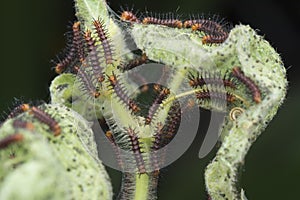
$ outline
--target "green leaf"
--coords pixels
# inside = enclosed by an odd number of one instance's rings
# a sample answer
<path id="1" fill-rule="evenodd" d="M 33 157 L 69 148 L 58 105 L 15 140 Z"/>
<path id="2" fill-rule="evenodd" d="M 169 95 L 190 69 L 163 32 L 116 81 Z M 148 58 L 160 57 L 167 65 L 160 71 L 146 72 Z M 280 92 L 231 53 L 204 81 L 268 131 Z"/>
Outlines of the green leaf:
<path id="1" fill-rule="evenodd" d="M 93 20 L 100 18 L 106 22 L 110 21 L 109 20 L 109 14 L 108 14 L 106 2 L 103 0 L 75 0 L 76 15 L 79 20 L 83 24 L 85 28 L 91 29 L 91 27 Z"/>

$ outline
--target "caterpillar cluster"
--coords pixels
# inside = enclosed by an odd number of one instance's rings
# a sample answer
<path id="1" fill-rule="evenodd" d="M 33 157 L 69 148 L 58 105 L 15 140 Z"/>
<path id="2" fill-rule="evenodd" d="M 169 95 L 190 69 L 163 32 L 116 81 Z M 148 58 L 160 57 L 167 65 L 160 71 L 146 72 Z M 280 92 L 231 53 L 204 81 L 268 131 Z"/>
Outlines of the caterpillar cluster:
<path id="1" fill-rule="evenodd" d="M 199 73 L 199 72 L 194 73 L 190 72 L 188 76 L 189 84 L 195 91 L 195 96 L 198 101 L 198 104 L 210 109 L 210 108 L 214 108 L 218 110 L 224 110 L 224 103 L 230 104 L 230 105 L 234 103 L 237 99 L 235 95 L 235 91 L 237 87 L 236 83 L 231 74 L 227 73 L 222 77 L 217 74 L 212 72 L 208 73 L 209 72 L 203 72 Z"/>
<path id="2" fill-rule="evenodd" d="M 27 112 L 35 118 L 42 123 L 47 125 L 53 133 L 55 137 L 56 136 L 60 135 L 61 131 L 61 129 L 58 123 L 48 114 L 38 107 L 32 106 L 26 103 L 19 105 L 14 108 L 8 116 L 7 119 L 12 119 L 25 112 Z M 6 137 L 0 140 L 0 150 L 5 148 L 12 144 L 16 143 L 17 142 L 23 141 L 24 137 L 21 133 L 14 133 L 14 134 L 6 136 Z M 32 122 L 26 120 L 26 121 L 19 119 L 14 119 L 12 123 L 12 125 L 16 130 L 21 129 L 25 129 L 30 131 L 34 131 L 34 126 Z"/>
<path id="3" fill-rule="evenodd" d="M 61 131 L 61 129 L 58 123 L 51 116 L 41 109 L 28 103 L 20 103 L 22 104 L 18 105 L 14 108 L 12 110 L 8 116 L 7 115 L 7 119 L 11 119 L 17 117 L 21 114 L 27 112 L 33 116 L 33 118 L 35 118 L 42 123 L 48 125 L 51 131 L 53 132 L 54 136 L 56 136 L 60 135 Z M 15 119 L 12 124 L 15 129 L 22 129 L 33 130 L 34 126 L 32 122 Z"/>
<path id="4" fill-rule="evenodd" d="M 102 61 L 102 58 L 96 58 L 95 55 L 99 56 L 103 54 L 105 60 L 105 64 L 112 64 L 113 60 L 114 53 L 112 45 L 109 36 L 108 32 L 105 27 L 104 22 L 98 20 L 94 20 L 93 24 L 94 28 L 93 30 L 82 31 L 80 27 L 80 22 L 75 22 L 72 29 L 73 33 L 72 41 L 70 45 L 69 50 L 65 55 L 65 57 L 61 59 L 56 65 L 55 70 L 58 74 L 62 73 L 67 70 L 72 72 L 74 66 L 82 65 L 87 57 L 92 57 L 87 60 L 91 60 L 95 63 L 89 63 L 93 69 L 95 67 L 97 68 Z M 101 44 L 101 49 L 96 43 L 98 40 Z M 95 32 L 95 38 L 90 37 Z"/>
<path id="5" fill-rule="evenodd" d="M 178 102 L 175 102 L 171 107 L 168 113 L 168 115 L 166 119 L 164 125 L 163 123 L 159 123 L 157 124 L 155 133 L 153 137 L 153 141 L 150 150 L 151 148 L 151 156 L 150 158 L 152 170 L 153 185 L 157 185 L 158 178 L 160 173 L 160 170 L 161 166 L 164 162 L 166 154 L 166 150 L 159 153 L 155 151 L 161 150 L 160 149 L 168 144 L 174 138 L 176 134 L 181 121 L 181 111 L 180 106 Z"/>
<path id="6" fill-rule="evenodd" d="M 230 28 L 221 20 L 217 20 L 217 18 L 207 19 L 203 17 L 198 18 L 200 19 L 195 19 L 181 20 L 177 17 L 174 17 L 173 13 L 160 17 L 147 16 L 140 19 L 131 11 L 123 11 L 120 17 L 121 20 L 133 23 L 151 24 L 155 24 L 179 29 L 184 28 L 190 28 L 194 31 L 199 31 L 205 33 L 202 39 L 202 44 L 214 44 L 223 43 L 228 37 Z"/>
<path id="7" fill-rule="evenodd" d="M 227 92 L 226 93 L 222 92 L 214 91 L 204 90 L 202 91 L 196 92 L 196 97 L 197 99 L 202 101 L 214 99 L 218 100 L 222 100 L 226 101 L 230 103 L 232 103 L 236 100 L 235 96 Z"/>
<path id="8" fill-rule="evenodd" d="M 194 76 L 191 72 L 188 77 L 189 81 L 189 85 L 194 88 L 201 87 L 205 86 L 203 85 L 208 85 L 221 86 L 228 87 L 232 89 L 235 89 L 236 87 L 235 83 L 230 79 L 225 77 L 223 78 L 218 77 L 220 76 L 215 75 L 211 75 L 208 73 L 200 74 L 198 71 Z"/>
<path id="9" fill-rule="evenodd" d="M 195 94 L 199 104 L 210 109 L 216 106 L 217 110 L 220 108 L 223 110 L 219 105 L 223 104 L 223 106 L 226 101 L 228 105 L 237 106 L 239 101 L 241 104 L 238 106 L 246 106 L 246 107 L 250 105 L 246 98 L 240 95 L 246 95 L 237 91 L 240 86 L 243 85 L 250 91 L 252 96 L 252 100 L 256 103 L 260 103 L 261 99 L 261 93 L 259 88 L 249 77 L 245 76 L 240 67 L 233 67 L 232 71 L 226 72 L 222 78 L 218 73 L 210 72 L 192 72 L 187 76 L 190 87 L 194 88 Z"/>
<path id="10" fill-rule="evenodd" d="M 106 29 L 103 21 L 99 20 L 93 20 L 93 29 L 91 30 L 82 31 L 80 27 L 80 22 L 75 22 L 73 26 L 73 36 L 71 44 L 68 52 L 66 53 L 64 58 L 59 61 L 56 65 L 55 70 L 58 74 L 65 72 L 69 72 L 74 73 L 78 75 L 82 90 L 87 94 L 92 97 L 96 98 L 100 96 L 100 94 L 96 86 L 99 82 L 101 86 L 101 83 L 105 80 L 105 76 L 103 75 L 103 71 L 106 66 L 112 64 L 114 60 L 114 49 L 107 30 Z"/>

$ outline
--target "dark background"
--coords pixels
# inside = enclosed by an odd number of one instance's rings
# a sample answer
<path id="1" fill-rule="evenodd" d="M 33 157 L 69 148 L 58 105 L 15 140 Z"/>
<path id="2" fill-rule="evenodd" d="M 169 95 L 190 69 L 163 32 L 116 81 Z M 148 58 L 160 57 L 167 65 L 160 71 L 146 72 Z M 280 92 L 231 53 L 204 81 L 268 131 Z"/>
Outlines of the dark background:
<path id="1" fill-rule="evenodd" d="M 299 121 L 298 114 L 300 110 L 299 74 L 300 70 L 299 62 L 300 34 L 300 7 L 298 1 L 285 1 L 277 2 L 271 1 L 205 0 L 165 0 L 111 1 L 111 7 L 116 11 L 120 10 L 120 5 L 131 7 L 133 4 L 136 9 L 160 12 L 175 11 L 179 8 L 178 13 L 215 13 L 219 14 L 235 24 L 240 23 L 249 24 L 268 40 L 281 55 L 288 71 L 289 89 L 286 101 L 263 135 L 257 141 L 247 156 L 246 164 L 243 169 L 241 185 L 245 189 L 248 198 L 257 200 L 272 199 L 298 199 L 300 171 L 300 135 L 297 130 Z M 42 99 L 47 101 L 49 97 L 48 86 L 55 75 L 52 69 L 53 65 L 50 61 L 65 45 L 64 33 L 68 31 L 68 26 L 74 19 L 73 1 L 54 0 L 49 1 L 31 0 L 17 0 L 15 1 L 1 1 L 0 6 L 1 34 L 0 40 L 1 50 L 0 58 L 1 64 L 0 93 L 0 111 L 4 113 L 12 104 L 14 97 L 30 100 Z M 180 159 L 164 170 L 159 190 L 159 199 L 204 199 L 203 171 L 205 167 L 213 156 L 212 152 L 206 159 L 198 160 L 199 143 L 196 139 L 193 145 Z M 118 174 L 112 173 L 116 193 L 118 190 Z"/>

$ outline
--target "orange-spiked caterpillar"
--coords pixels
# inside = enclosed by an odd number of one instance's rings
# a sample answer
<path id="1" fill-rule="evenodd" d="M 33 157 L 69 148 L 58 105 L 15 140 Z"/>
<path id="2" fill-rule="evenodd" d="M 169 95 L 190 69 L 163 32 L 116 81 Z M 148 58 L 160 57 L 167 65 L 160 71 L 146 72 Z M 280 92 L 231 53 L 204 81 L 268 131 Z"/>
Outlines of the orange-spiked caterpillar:
<path id="1" fill-rule="evenodd" d="M 256 103 L 260 103 L 261 101 L 261 93 L 259 88 L 251 79 L 244 75 L 243 71 L 238 67 L 234 67 L 232 71 L 233 75 L 243 83 L 247 86 L 247 88 L 251 91 L 253 99 Z"/>
<path id="2" fill-rule="evenodd" d="M 113 52 L 113 48 L 111 44 L 111 42 L 109 38 L 108 33 L 105 27 L 103 22 L 99 20 L 95 20 L 93 23 L 95 30 L 103 48 L 104 55 L 106 62 L 106 64 L 112 64 L 113 62 L 113 57 L 114 53 Z"/>
<path id="3" fill-rule="evenodd" d="M 67 52 L 65 55 L 65 57 L 61 59 L 58 60 L 60 60 L 56 65 L 55 69 L 56 73 L 60 74 L 65 71 L 68 67 L 70 67 L 75 63 L 79 61 L 81 62 L 84 60 L 85 56 L 85 51 L 84 47 L 82 31 L 81 29 L 80 22 L 74 22 L 73 26 L 72 27 L 73 35 L 71 43 Z"/>
<path id="4" fill-rule="evenodd" d="M 138 106 L 134 101 L 134 100 L 130 98 L 122 85 L 118 80 L 117 76 L 114 74 L 112 74 L 112 75 L 108 77 L 111 87 L 112 87 L 116 94 L 125 105 L 131 110 L 135 113 L 139 111 L 141 109 Z"/>
<path id="5" fill-rule="evenodd" d="M 21 141 L 24 139 L 23 135 L 19 133 L 15 133 L 15 134 L 10 135 L 0 140 L 0 150 L 5 148 L 8 147 L 8 146 Z"/>
<path id="6" fill-rule="evenodd" d="M 48 114 L 39 108 L 34 106 L 30 108 L 30 112 L 34 117 L 35 118 L 41 122 L 49 126 L 49 127 L 53 132 L 54 136 L 57 136 L 61 134 L 61 128 L 57 121 L 54 119 Z"/>

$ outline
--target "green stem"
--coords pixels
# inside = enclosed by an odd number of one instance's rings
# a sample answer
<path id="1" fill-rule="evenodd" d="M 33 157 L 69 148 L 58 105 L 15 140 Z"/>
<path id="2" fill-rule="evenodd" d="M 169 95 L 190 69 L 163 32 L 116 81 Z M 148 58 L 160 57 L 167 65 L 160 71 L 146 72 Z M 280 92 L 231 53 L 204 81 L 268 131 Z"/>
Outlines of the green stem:
<path id="1" fill-rule="evenodd" d="M 148 194 L 149 196 L 149 191 L 148 193 L 150 186 L 150 178 L 148 174 L 136 174 L 135 179 L 136 177 L 136 183 L 135 181 L 136 187 L 136 188 L 133 200 L 147 200 L 149 199 Z"/>
<path id="2" fill-rule="evenodd" d="M 158 173 L 156 172 L 146 173 L 148 174 L 130 173 L 125 172 L 123 173 L 122 182 L 122 187 L 117 199 L 120 200 L 126 200 L 130 199 L 135 200 L 153 200 L 157 199 L 157 194 L 156 196 L 157 189 Z"/>

